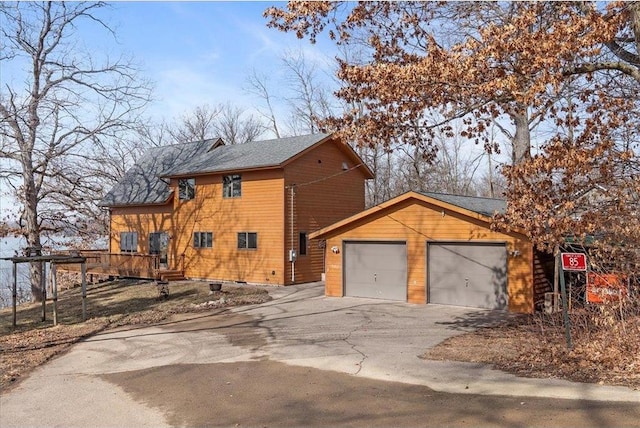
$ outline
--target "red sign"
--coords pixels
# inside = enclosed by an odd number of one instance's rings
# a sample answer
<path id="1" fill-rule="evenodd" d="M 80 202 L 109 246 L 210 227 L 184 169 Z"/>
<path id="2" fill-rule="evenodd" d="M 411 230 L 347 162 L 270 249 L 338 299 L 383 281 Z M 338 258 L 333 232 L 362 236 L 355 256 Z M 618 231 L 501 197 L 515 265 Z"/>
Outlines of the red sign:
<path id="1" fill-rule="evenodd" d="M 562 269 L 568 271 L 587 271 L 586 254 L 582 253 L 561 253 L 562 265 Z"/>

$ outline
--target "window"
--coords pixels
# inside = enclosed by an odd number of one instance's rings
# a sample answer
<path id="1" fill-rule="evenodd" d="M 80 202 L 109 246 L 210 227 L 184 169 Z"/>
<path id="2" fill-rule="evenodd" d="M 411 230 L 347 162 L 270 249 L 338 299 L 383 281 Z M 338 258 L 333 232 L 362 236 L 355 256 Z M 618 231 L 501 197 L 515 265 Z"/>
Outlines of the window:
<path id="1" fill-rule="evenodd" d="M 257 233 L 247 232 L 240 232 L 237 234 L 238 238 L 238 249 L 257 249 Z"/>
<path id="2" fill-rule="evenodd" d="M 300 232 L 299 235 L 299 255 L 302 256 L 307 254 L 307 233 L 305 232 Z"/>
<path id="3" fill-rule="evenodd" d="M 194 232 L 193 236 L 194 236 L 193 246 L 196 248 L 212 248 L 213 240 L 213 232 Z"/>
<path id="4" fill-rule="evenodd" d="M 223 177 L 223 197 L 228 198 L 241 197 L 241 175 L 229 175 Z"/>
<path id="5" fill-rule="evenodd" d="M 185 179 L 179 179 L 179 200 L 189 200 L 194 199 L 195 195 L 195 178 L 189 178 Z"/>
<path id="6" fill-rule="evenodd" d="M 162 254 L 162 253 L 166 254 L 169 240 L 169 236 L 167 232 L 153 232 L 149 234 L 149 254 Z"/>
<path id="7" fill-rule="evenodd" d="M 137 248 L 138 240 L 137 232 L 121 232 L 120 237 L 120 252 L 137 252 Z"/>

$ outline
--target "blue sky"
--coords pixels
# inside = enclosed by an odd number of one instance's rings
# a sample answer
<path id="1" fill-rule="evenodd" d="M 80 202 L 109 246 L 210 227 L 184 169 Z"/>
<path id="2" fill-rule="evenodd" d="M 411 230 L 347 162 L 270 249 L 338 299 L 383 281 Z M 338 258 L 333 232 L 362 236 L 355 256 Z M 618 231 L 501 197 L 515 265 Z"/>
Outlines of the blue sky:
<path id="1" fill-rule="evenodd" d="M 272 84 L 277 87 L 282 85 L 280 58 L 287 50 L 302 50 L 306 58 L 318 66 L 329 70 L 335 46 L 326 40 L 312 46 L 307 40 L 299 40 L 293 35 L 266 27 L 267 20 L 261 15 L 269 5 L 285 5 L 277 2 L 120 2 L 112 4 L 112 8 L 107 11 L 108 21 L 115 29 L 117 44 L 112 40 L 106 40 L 104 48 L 129 54 L 142 66 L 144 75 L 155 83 L 154 103 L 148 112 L 156 117 L 163 116 L 170 118 L 206 103 L 213 105 L 228 102 L 250 109 L 261 101 L 244 91 L 248 74 L 254 69 L 269 76 Z"/>
<path id="2" fill-rule="evenodd" d="M 332 76 L 336 45 L 324 36 L 318 37 L 317 44 L 313 45 L 307 40 L 298 40 L 294 34 L 281 32 L 267 27 L 263 13 L 270 5 L 285 6 L 285 2 L 116 2 L 97 12 L 114 31 L 115 37 L 111 37 L 99 26 L 87 21 L 79 25 L 76 35 L 81 48 L 85 48 L 97 57 L 128 55 L 140 66 L 140 74 L 154 84 L 153 100 L 146 113 L 153 120 L 171 120 L 190 112 L 198 106 L 230 103 L 255 114 L 263 105 L 261 99 L 245 91 L 247 76 L 254 70 L 269 77 L 269 84 L 274 96 L 282 96 L 288 89 L 281 58 L 287 51 L 302 52 L 307 61 L 311 63 L 318 76 Z M 17 83 L 24 80 L 5 65 L 2 75 L 5 81 L 11 80 Z M 286 122 L 284 101 L 280 99 L 280 105 L 276 107 L 281 127 Z M 0 190 L 0 213 L 13 205 Z M 264 138 L 272 137 L 265 133 Z"/>
<path id="3" fill-rule="evenodd" d="M 320 74 L 331 73 L 335 46 L 331 41 L 319 39 L 315 46 L 307 40 L 298 40 L 295 35 L 268 28 L 263 13 L 271 5 L 285 6 L 285 2 L 150 2 L 114 2 L 96 12 L 114 31 L 113 37 L 96 23 L 88 20 L 79 22 L 73 43 L 97 58 L 128 56 L 139 66 L 141 76 L 153 83 L 153 102 L 148 106 L 147 116 L 156 121 L 175 119 L 194 110 L 197 106 L 230 103 L 254 114 L 262 105 L 263 100 L 245 91 L 247 76 L 254 70 L 269 77 L 269 84 L 275 96 L 281 95 L 287 90 L 281 58 L 287 51 L 301 52 Z M 21 87 L 25 81 L 18 68 L 29 67 L 28 61 L 14 64 L 4 64 L 0 71 L 0 78 L 5 83 Z M 0 189 L 0 214 L 15 207 L 15 202 L 6 193 L 7 189 Z M 281 114 L 285 109 L 282 101 L 276 108 Z"/>
<path id="4" fill-rule="evenodd" d="M 113 30 L 112 34 L 96 22 L 88 19 L 75 20 L 76 30 L 67 41 L 75 54 L 88 53 L 95 62 L 108 57 L 111 62 L 122 56 L 130 58 L 140 71 L 140 77 L 153 83 L 153 101 L 147 112 L 154 119 L 171 120 L 205 104 L 215 105 L 229 103 L 247 110 L 259 108 L 263 100 L 247 91 L 247 79 L 254 69 L 257 74 L 268 76 L 270 92 L 277 96 L 286 92 L 286 80 L 282 57 L 288 52 L 303 55 L 307 64 L 312 65 L 318 76 L 329 83 L 334 73 L 336 45 L 326 38 L 320 37 L 314 46 L 307 40 L 300 40 L 293 34 L 269 28 L 263 14 L 269 6 L 286 6 L 285 2 L 217 1 L 190 2 L 168 1 L 144 1 L 140 2 L 114 2 L 91 12 Z M 24 93 L 29 90 L 23 72 L 30 70 L 30 58 L 24 56 L 4 63 L 0 69 L 0 81 Z"/>

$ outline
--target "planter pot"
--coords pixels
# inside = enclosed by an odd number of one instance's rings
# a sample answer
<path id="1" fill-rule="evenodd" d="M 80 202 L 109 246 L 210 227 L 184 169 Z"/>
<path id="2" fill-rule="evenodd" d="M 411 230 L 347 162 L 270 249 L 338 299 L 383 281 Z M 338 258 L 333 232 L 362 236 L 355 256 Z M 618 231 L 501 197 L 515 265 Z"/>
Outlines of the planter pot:
<path id="1" fill-rule="evenodd" d="M 209 284 L 210 290 L 210 291 L 214 292 L 215 291 L 221 291 L 222 283 L 216 282 Z"/>

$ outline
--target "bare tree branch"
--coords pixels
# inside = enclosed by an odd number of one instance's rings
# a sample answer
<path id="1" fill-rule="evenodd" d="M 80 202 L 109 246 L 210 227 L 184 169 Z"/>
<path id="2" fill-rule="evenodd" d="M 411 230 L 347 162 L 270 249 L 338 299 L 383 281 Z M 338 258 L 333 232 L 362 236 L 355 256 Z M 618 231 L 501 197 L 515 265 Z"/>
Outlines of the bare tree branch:
<path id="1" fill-rule="evenodd" d="M 126 130 L 135 121 L 149 99 L 148 85 L 138 77 L 136 68 L 132 63 L 121 58 L 113 61 L 108 58 L 98 59 L 96 54 L 85 54 L 75 44 L 79 22 L 86 21 L 114 34 L 97 13 L 107 5 L 101 2 L 93 3 L 36 2 L 30 3 L 4 3 L 0 5 L 2 61 L 29 60 L 30 67 L 16 83 L 7 83 L 0 90 L 0 152 L 8 165 L 2 165 L 4 180 L 15 189 L 14 195 L 22 207 L 21 230 L 17 231 L 25 237 L 29 246 L 40 247 L 42 234 L 66 230 L 87 216 L 96 220 L 95 203 L 100 197 L 100 187 L 93 175 L 84 173 L 87 164 L 101 161 L 87 158 L 95 142 Z M 40 298 L 40 267 L 35 265 L 31 269 L 32 288 L 35 298 Z M 14 182 L 19 174 L 20 184 Z"/>

